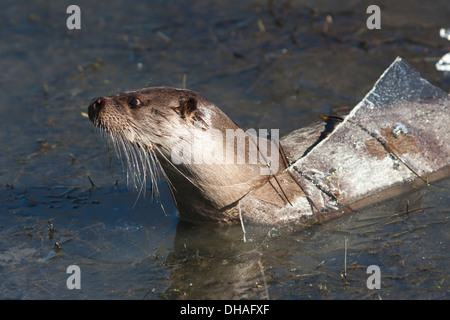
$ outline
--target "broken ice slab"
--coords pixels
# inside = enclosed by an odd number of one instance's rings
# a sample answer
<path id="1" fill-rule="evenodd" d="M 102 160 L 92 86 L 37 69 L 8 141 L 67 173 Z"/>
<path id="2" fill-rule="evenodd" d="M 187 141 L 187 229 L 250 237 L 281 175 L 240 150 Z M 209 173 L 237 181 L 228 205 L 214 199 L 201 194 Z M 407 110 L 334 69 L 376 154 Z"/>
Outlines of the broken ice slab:
<path id="1" fill-rule="evenodd" d="M 398 57 L 382 75 L 367 95 L 327 136 L 324 122 L 294 131 L 281 139 L 286 157 L 291 163 L 285 171 L 277 175 L 280 182 L 279 187 L 274 181 L 252 191 L 239 202 L 240 213 L 245 221 L 251 221 L 263 224 L 282 224 L 305 219 L 315 219 L 323 221 L 409 191 L 418 186 L 424 186 L 444 177 L 450 176 L 450 162 L 449 155 L 450 137 L 449 116 L 450 100 L 449 95 L 422 78 L 419 73 Z M 283 200 L 281 195 L 285 196 L 290 202 Z"/>
<path id="2" fill-rule="evenodd" d="M 433 180 L 449 175 L 449 154 L 450 138 L 449 117 L 450 99 L 448 94 L 423 79 L 418 72 L 400 58 L 397 58 L 376 83 L 373 88 L 327 138 L 322 141 L 304 157 L 296 161 L 290 168 L 304 187 L 307 195 L 317 208 L 326 212 L 331 208 L 357 208 L 408 191 L 405 187 L 413 182 L 424 185 Z"/>

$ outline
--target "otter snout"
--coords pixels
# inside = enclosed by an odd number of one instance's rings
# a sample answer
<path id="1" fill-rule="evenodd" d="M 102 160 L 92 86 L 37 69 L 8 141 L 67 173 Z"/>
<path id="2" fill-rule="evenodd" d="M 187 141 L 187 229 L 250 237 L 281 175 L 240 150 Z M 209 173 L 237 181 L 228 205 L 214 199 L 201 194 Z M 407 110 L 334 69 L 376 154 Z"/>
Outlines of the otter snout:
<path id="1" fill-rule="evenodd" d="M 98 98 L 94 98 L 89 105 L 88 110 L 89 119 L 92 121 L 93 121 L 97 118 L 98 114 L 103 107 L 105 106 L 106 102 L 106 98 L 104 97 L 100 97 Z"/>

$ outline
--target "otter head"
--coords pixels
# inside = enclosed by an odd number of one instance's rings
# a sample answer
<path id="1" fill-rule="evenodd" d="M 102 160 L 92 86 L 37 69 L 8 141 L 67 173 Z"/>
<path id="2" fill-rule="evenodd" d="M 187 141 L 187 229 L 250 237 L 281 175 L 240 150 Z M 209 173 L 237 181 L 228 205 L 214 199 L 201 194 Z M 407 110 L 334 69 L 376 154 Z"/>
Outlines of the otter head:
<path id="1" fill-rule="evenodd" d="M 235 208 L 239 200 L 255 187 L 266 181 L 268 177 L 261 174 L 261 168 L 267 165 L 261 162 L 250 164 L 245 162 L 225 161 L 226 154 L 236 156 L 237 148 L 226 144 L 225 139 L 228 129 L 238 133 L 246 139 L 247 147 L 251 140 L 240 128 L 209 100 L 194 91 L 163 87 L 158 87 L 126 92 L 121 94 L 93 99 L 88 110 L 90 120 L 108 136 L 121 157 L 125 156 L 125 161 L 128 166 L 127 172 L 132 181 L 145 183 L 147 174 L 151 177 L 152 183 L 156 188 L 158 168 L 162 172 L 168 183 L 181 217 L 191 220 L 209 220 L 230 221 L 238 218 L 238 212 Z"/>
<path id="2" fill-rule="evenodd" d="M 113 96 L 94 98 L 89 106 L 88 114 L 93 124 L 114 136 L 120 138 L 129 143 L 152 149 L 156 147 L 165 147 L 172 142 L 173 132 L 177 127 L 182 127 L 187 123 L 197 121 L 203 122 L 206 128 L 208 126 L 206 122 L 211 120 L 209 116 L 205 117 L 206 109 L 211 103 L 197 93 L 185 90 L 162 87 L 163 88 L 151 88 L 127 92 Z"/>

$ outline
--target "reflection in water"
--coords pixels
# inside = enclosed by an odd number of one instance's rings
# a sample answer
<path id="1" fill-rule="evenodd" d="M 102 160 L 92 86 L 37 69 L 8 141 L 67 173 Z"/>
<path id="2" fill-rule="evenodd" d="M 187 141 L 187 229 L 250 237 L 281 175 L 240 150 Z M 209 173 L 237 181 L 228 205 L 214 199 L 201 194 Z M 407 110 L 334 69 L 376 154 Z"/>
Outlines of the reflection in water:
<path id="1" fill-rule="evenodd" d="M 217 299 L 245 299 L 258 297 L 254 291 L 259 291 L 258 283 L 262 285 L 261 274 L 258 268 L 258 250 L 251 250 L 242 240 L 242 230 L 238 227 L 229 227 L 221 228 L 213 226 L 201 225 L 197 226 L 182 222 L 178 224 L 174 245 L 174 251 L 167 257 L 167 262 L 177 267 L 172 270 L 170 277 L 172 286 L 166 291 L 167 298 L 207 299 L 213 297 Z"/>

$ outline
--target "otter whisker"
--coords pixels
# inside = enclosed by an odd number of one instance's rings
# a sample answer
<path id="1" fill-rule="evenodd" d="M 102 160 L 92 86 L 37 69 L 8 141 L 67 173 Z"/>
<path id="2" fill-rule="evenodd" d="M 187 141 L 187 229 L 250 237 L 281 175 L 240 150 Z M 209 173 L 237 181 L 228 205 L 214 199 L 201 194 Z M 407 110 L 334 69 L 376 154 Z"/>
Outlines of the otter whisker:
<path id="1" fill-rule="evenodd" d="M 159 187 L 158 189 L 159 172 L 162 171 L 161 166 L 155 155 L 154 151 L 150 149 L 146 149 L 135 143 L 130 143 L 124 138 L 125 134 L 121 132 L 119 133 L 109 129 L 107 126 L 99 126 L 99 132 L 102 138 L 108 141 L 109 147 L 115 151 L 117 157 L 118 157 L 127 176 L 127 185 L 132 186 L 139 191 L 138 199 L 143 192 L 145 195 L 145 191 L 147 176 L 150 179 L 152 188 L 152 197 L 159 197 Z"/>

